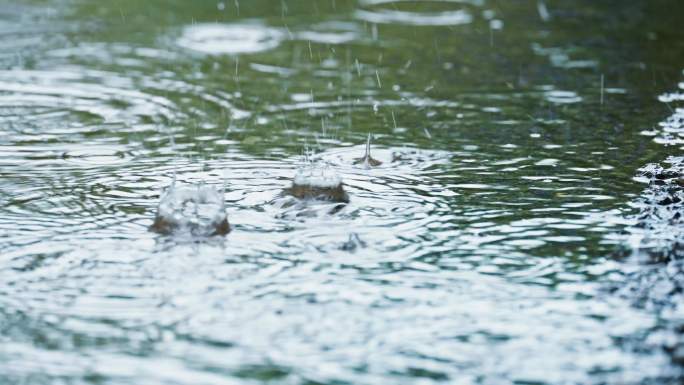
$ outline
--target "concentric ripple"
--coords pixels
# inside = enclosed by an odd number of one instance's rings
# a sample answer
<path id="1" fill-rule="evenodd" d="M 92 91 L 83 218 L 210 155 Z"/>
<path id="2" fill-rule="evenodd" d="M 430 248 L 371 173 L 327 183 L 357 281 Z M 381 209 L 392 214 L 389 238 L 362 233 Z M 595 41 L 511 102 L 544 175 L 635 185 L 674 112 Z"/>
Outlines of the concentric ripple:
<path id="1" fill-rule="evenodd" d="M 472 22 L 473 18 L 471 13 L 466 9 L 458 9 L 465 3 L 471 3 L 467 1 L 441 0 L 422 1 L 394 0 L 367 0 L 362 2 L 364 8 L 357 10 L 355 16 L 360 19 L 368 22 L 377 23 L 394 23 L 421 26 L 443 26 L 467 24 Z M 456 8 L 438 11 L 422 11 L 420 10 L 427 5 L 432 5 L 438 8 Z M 481 5 L 481 2 L 475 0 L 476 5 Z M 407 9 L 405 10 L 399 10 L 397 6 Z"/>
<path id="2" fill-rule="evenodd" d="M 104 123 L 119 123 L 130 124 L 139 122 L 146 118 L 154 122 L 163 118 L 172 121 L 178 117 L 174 104 L 167 99 L 133 90 L 133 80 L 112 74 L 94 71 L 39 71 L 13 70 L 0 72 L 0 96 L 3 108 L 17 108 L 26 109 L 33 106 L 34 111 L 26 111 L 27 115 L 58 114 L 58 110 L 86 114 L 97 117 Z"/>
<path id="3" fill-rule="evenodd" d="M 23 235 L 32 241 L 3 253 L 1 308 L 14 310 L 4 317 L 18 320 L 31 315 L 28 326 L 5 332 L 13 337 L 0 368 L 14 377 L 38 370 L 49 376 L 77 376 L 86 372 L 124 382 L 142 374 L 152 382 L 168 381 L 167 373 L 146 371 L 152 352 L 176 374 L 220 383 L 222 377 L 264 371 L 296 381 L 354 381 L 369 377 L 384 381 L 401 376 L 422 377 L 429 366 L 429 377 L 459 378 L 479 376 L 483 367 L 499 367 L 486 375 L 493 381 L 512 375 L 516 381 L 539 381 L 546 378 L 550 367 L 560 378 L 586 381 L 594 362 L 581 359 L 591 352 L 603 351 L 624 376 L 657 375 L 654 368 L 662 366 L 662 356 L 638 357 L 615 350 L 607 332 L 624 319 L 613 319 L 611 313 L 627 314 L 633 323 L 620 325 L 623 333 L 639 329 L 643 316 L 619 303 L 575 302 L 576 288 L 571 285 L 552 294 L 544 285 L 521 286 L 514 281 L 465 269 L 457 251 L 466 249 L 467 231 L 458 224 L 468 213 L 449 201 L 463 190 L 445 188 L 442 177 L 457 154 L 405 148 L 373 148 L 373 156 L 384 161 L 384 166 L 369 170 L 348 162 L 363 153 L 363 145 L 320 153 L 320 157 L 338 169 L 350 195 L 350 202 L 340 213 L 294 218 L 286 216 L 273 199 L 292 182 L 297 160 L 259 161 L 240 155 L 210 162 L 200 171 L 190 162 L 179 160 L 172 164 L 138 159 L 108 177 L 120 185 L 111 190 L 86 194 L 100 204 L 113 205 L 118 221 L 106 220 L 90 207 L 80 209 L 93 215 L 93 228 L 78 226 L 50 233 Z M 193 244 L 168 242 L 145 231 L 154 216 L 157 190 L 168 183 L 174 172 L 180 182 L 227 180 L 225 200 L 233 231 L 224 241 Z M 553 263 L 525 272 L 526 279 L 552 274 L 559 269 Z M 521 346 L 534 346 L 523 368 L 515 357 Z M 111 186 L 104 175 L 83 185 Z M 109 353 L 97 353 L 99 340 L 108 339 Z M 520 264 L 512 253 L 495 264 Z M 54 333 L 34 341 L 34 334 L 46 328 Z M 74 353 L 58 356 L 48 354 L 53 347 Z M 217 366 L 218 371 L 207 371 L 193 362 Z M 323 362 L 336 368 L 334 372 L 319 369 Z M 580 315 L 588 305 L 595 318 Z M 152 180 L 147 175 L 165 175 L 167 179 Z M 507 354 L 493 357 L 492 347 Z M 126 366 L 112 369 L 111 360 Z M 348 248 L 349 239 L 356 239 L 356 247 Z M 544 345 L 526 343 L 542 339 Z M 282 330 L 299 330 L 294 336 Z M 427 330 L 417 334 L 416 325 Z M 412 370 L 422 366 L 420 376 Z"/>
<path id="4" fill-rule="evenodd" d="M 228 24 L 206 23 L 204 24 L 195 24 L 185 27 L 177 43 L 180 47 L 205 54 L 217 55 L 254 53 L 269 50 L 277 47 L 284 38 L 284 33 L 277 29 L 255 24 Z"/>

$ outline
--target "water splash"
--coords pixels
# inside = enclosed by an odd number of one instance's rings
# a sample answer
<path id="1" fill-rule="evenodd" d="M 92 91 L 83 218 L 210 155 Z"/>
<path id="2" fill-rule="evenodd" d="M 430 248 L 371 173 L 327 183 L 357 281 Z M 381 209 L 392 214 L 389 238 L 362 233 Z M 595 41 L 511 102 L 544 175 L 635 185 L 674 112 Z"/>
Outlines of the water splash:
<path id="1" fill-rule="evenodd" d="M 341 244 L 339 248 L 344 251 L 350 252 L 354 252 L 358 249 L 367 247 L 367 243 L 361 239 L 357 233 L 350 233 L 347 241 Z"/>
<path id="2" fill-rule="evenodd" d="M 371 155 L 371 135 L 369 132 L 367 139 L 364 156 L 355 160 L 353 164 L 360 164 L 364 166 L 364 168 L 368 169 L 372 167 L 376 167 L 382 164 L 382 162 L 373 158 Z"/>
<path id="3" fill-rule="evenodd" d="M 342 179 L 336 171 L 329 165 L 308 161 L 304 166 L 299 168 L 294 176 L 292 186 L 286 190 L 286 193 L 297 198 L 311 200 L 309 199 L 345 203 L 349 203 L 349 197 L 344 189 Z"/>
<path id="4" fill-rule="evenodd" d="M 212 186 L 201 184 L 178 186 L 174 183 L 164 191 L 159 203 L 155 220 L 150 229 L 161 234 L 188 233 L 197 236 L 225 235 L 231 230 L 226 215 L 223 191 Z"/>

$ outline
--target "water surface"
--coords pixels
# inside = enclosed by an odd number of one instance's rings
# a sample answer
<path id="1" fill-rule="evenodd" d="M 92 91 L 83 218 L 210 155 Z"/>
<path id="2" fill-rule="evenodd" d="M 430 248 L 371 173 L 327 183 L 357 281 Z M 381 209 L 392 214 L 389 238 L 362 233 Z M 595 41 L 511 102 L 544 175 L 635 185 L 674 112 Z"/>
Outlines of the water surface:
<path id="1" fill-rule="evenodd" d="M 631 276 L 616 251 L 630 245 L 623 233 L 633 225 L 634 201 L 645 186 L 632 178 L 639 167 L 679 153 L 681 143 L 668 139 L 663 147 L 663 125 L 682 99 L 659 96 L 682 92 L 684 38 L 677 16 L 684 13 L 679 1 L 592 2 L 463 0 L 459 1 L 148 1 L 24 0 L 0 4 L 0 380 L 12 384 L 235 384 L 258 383 L 315 384 L 633 384 L 678 383 L 683 374 L 664 349 L 662 329 L 684 319 L 680 310 L 665 314 L 605 290 L 625 283 Z M 173 182 L 223 185 L 232 232 L 226 237 L 191 239 L 150 233 L 161 191 Z M 279 193 L 289 186 L 305 151 L 336 169 L 343 179 L 351 202 L 338 213 L 307 215 L 279 204 Z M 353 163 L 363 155 L 367 133 L 373 135 L 373 156 L 384 163 L 370 170 Z"/>

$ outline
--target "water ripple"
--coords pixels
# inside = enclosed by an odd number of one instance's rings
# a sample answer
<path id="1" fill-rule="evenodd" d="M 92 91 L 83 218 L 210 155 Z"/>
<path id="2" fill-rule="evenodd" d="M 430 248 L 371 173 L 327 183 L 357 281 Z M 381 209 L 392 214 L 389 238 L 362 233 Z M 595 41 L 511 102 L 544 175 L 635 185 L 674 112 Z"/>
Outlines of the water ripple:
<path id="1" fill-rule="evenodd" d="M 258 24 L 229 24 L 207 23 L 205 24 L 195 24 L 185 27 L 177 43 L 180 47 L 201 53 L 214 55 L 239 54 L 248 54 L 272 49 L 277 47 L 285 36 L 280 30 L 263 26 Z"/>
<path id="2" fill-rule="evenodd" d="M 366 7 L 356 11 L 355 15 L 358 19 L 374 23 L 394 23 L 421 26 L 443 26 L 467 24 L 472 22 L 472 15 L 466 9 L 460 9 L 446 10 L 434 12 L 407 11 L 395 9 L 397 5 L 403 5 L 407 4 L 416 6 L 435 5 L 447 5 L 467 2 L 445 1 L 433 1 L 421 2 L 401 0 L 399 1 L 363 1 L 362 4 Z M 394 6 L 394 9 L 386 9 L 390 6 Z"/>
<path id="3" fill-rule="evenodd" d="M 14 5 L 0 9 L 0 64 L 0 365 L 0 373 L 17 383 L 281 383 L 490 383 L 495 384 L 640 383 L 679 375 L 666 353 L 641 342 L 665 318 L 602 291 L 606 282 L 624 283 L 624 268 L 608 256 L 619 239 L 613 235 L 632 223 L 622 203 L 636 196 L 631 167 L 650 154 L 648 145 L 631 134 L 650 125 L 647 114 L 631 114 L 642 101 L 630 89 L 606 88 L 606 104 L 599 106 L 597 73 L 577 69 L 596 67 L 598 54 L 568 32 L 564 23 L 535 25 L 526 12 L 538 9 L 499 2 L 494 9 L 479 0 L 430 1 L 366 0 L 358 2 L 300 2 L 121 3 L 60 2 L 53 7 L 69 10 L 55 29 L 29 25 Z M 232 231 L 224 237 L 160 235 L 150 232 L 161 192 L 174 183 L 225 185 L 222 196 Z M 350 201 L 344 205 L 303 201 L 285 195 L 303 161 L 301 153 L 339 173 Z M 639 80 L 638 71 L 622 73 L 620 63 L 601 57 L 608 82 Z M 656 127 L 654 136 L 679 140 L 678 120 Z M 371 156 L 381 164 L 359 164 L 370 132 Z M 562 4 L 547 9 L 552 21 L 564 16 Z M 566 12 L 583 14 L 590 5 L 574 4 Z M 498 13 L 513 27 L 502 35 Z M 668 104 L 679 101 L 677 92 L 663 96 Z M 627 61 L 643 60 L 635 50 Z"/>

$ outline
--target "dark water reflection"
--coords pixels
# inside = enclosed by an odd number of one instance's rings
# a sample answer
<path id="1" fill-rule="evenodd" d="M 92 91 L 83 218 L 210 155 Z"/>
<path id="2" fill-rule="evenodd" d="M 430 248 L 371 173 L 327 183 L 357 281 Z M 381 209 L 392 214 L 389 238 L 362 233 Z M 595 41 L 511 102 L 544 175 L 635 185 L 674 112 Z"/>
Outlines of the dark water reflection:
<path id="1" fill-rule="evenodd" d="M 624 384 L 677 383 L 683 372 L 661 348 L 655 329 L 682 316 L 654 312 L 603 290 L 626 280 L 625 264 L 613 257 L 616 249 L 627 244 L 622 230 L 633 224 L 630 204 L 644 187 L 632 178 L 642 165 L 677 153 L 676 128 L 666 120 L 681 99 L 671 93 L 682 80 L 682 33 L 675 23 L 683 8 L 678 1 L 594 2 L 399 1 L 161 2 L 64 0 L 0 5 L 0 379 L 8 383 L 147 383 L 151 384 L 304 383 Z M 225 238 L 193 240 L 159 236 L 149 231 L 161 190 L 175 177 L 180 181 L 223 185 L 232 232 Z M 288 187 L 305 150 L 312 150 L 341 174 L 352 201 L 337 214 L 305 216 L 279 206 L 278 195 Z M 384 163 L 371 170 L 355 165 L 369 132 L 373 134 L 373 156 Z"/>

